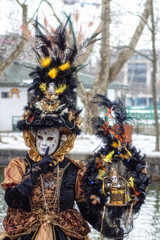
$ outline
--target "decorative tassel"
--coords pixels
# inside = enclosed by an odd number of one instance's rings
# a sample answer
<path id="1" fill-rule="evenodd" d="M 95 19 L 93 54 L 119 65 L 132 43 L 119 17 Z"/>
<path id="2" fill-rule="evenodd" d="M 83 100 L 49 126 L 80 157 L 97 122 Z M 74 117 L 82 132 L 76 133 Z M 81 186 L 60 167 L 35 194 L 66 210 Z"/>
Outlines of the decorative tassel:
<path id="1" fill-rule="evenodd" d="M 106 195 L 105 191 L 105 187 L 104 180 L 102 184 L 102 189 L 101 193 L 104 195 Z"/>

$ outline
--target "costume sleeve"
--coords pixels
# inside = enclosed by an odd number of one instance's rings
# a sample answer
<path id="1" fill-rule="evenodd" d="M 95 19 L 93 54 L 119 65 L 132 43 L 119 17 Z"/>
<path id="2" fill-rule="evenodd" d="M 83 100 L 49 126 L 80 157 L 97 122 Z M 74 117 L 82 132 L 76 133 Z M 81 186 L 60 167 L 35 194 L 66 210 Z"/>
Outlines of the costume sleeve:
<path id="1" fill-rule="evenodd" d="M 75 198 L 77 202 L 77 203 L 82 202 L 84 202 L 85 198 L 85 196 L 84 192 L 82 188 L 83 178 L 86 168 L 84 167 L 82 168 L 80 168 L 77 173 L 77 175 L 75 187 L 75 194 L 76 192 Z"/>
<path id="2" fill-rule="evenodd" d="M 24 160 L 19 158 L 15 158 L 13 159 L 12 159 L 4 171 L 4 180 L 1 185 L 2 185 L 2 187 L 5 191 L 5 200 L 8 206 L 12 208 L 21 208 L 27 211 L 31 210 L 30 209 L 30 206 L 29 199 L 20 192 L 16 187 L 17 186 L 20 184 L 26 171 L 26 166 Z"/>
<path id="3" fill-rule="evenodd" d="M 26 166 L 24 161 L 22 160 L 24 159 L 17 158 L 13 158 L 8 165 L 4 170 L 4 180 L 1 184 L 3 189 L 5 190 L 9 188 L 12 188 L 18 185 L 22 180 L 24 173 L 25 175 L 26 170 Z"/>
<path id="4" fill-rule="evenodd" d="M 83 177 L 86 170 L 86 168 L 82 168 L 84 169 L 79 169 L 77 174 L 76 185 L 75 184 L 76 190 L 75 188 L 76 196 L 76 200 L 79 208 L 82 215 L 97 231 L 101 231 L 102 219 L 102 212 L 100 207 L 97 203 L 97 205 L 92 205 L 88 203 L 85 199 L 85 195 L 84 191 L 82 187 L 83 183 Z M 114 227 L 110 227 L 105 220 L 103 220 L 103 224 L 102 233 L 105 237 L 118 238 L 119 240 L 123 239 L 123 229 L 119 229 L 117 232 L 117 229 Z"/>

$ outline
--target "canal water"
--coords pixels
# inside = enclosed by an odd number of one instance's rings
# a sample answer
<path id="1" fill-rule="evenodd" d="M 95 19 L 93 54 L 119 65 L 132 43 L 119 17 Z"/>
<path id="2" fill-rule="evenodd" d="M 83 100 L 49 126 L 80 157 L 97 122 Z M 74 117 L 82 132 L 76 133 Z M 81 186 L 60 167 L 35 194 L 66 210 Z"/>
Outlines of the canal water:
<path id="1" fill-rule="evenodd" d="M 146 198 L 146 204 L 142 206 L 140 213 L 137 219 L 134 220 L 134 227 L 133 231 L 129 234 L 130 235 L 124 239 L 127 240 L 160 240 L 160 181 L 153 181 L 149 188 L 148 194 Z M 2 221 L 5 215 L 6 209 L 7 208 L 3 198 L 4 198 L 4 192 L 0 185 L 0 229 L 2 229 Z M 90 238 L 93 240 L 99 240 L 99 233 L 94 230 L 93 229 L 91 235 L 90 233 Z M 4 181 L 3 180 L 3 169 L 0 169 L 0 182 Z"/>

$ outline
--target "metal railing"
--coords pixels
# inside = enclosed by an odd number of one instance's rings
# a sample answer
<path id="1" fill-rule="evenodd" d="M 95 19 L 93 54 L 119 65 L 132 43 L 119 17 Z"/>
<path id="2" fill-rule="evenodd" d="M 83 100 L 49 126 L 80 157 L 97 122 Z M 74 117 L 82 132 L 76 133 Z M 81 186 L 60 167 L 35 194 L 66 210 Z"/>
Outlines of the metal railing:
<path id="1" fill-rule="evenodd" d="M 131 107 L 127 107 L 127 111 L 129 116 L 131 116 L 134 120 L 135 123 L 141 125 L 154 125 L 154 113 L 153 106 L 133 106 Z M 159 123 L 160 121 L 160 106 L 158 106 L 158 111 Z"/>

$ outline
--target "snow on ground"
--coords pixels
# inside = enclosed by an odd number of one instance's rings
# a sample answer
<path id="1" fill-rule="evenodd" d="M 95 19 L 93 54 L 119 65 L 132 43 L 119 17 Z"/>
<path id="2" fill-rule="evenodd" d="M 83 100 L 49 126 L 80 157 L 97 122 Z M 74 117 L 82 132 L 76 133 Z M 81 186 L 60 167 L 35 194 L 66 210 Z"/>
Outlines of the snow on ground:
<path id="1" fill-rule="evenodd" d="M 98 147 L 101 142 L 101 141 L 94 136 L 81 134 L 81 135 L 77 137 L 72 153 L 85 153 L 92 154 L 94 150 Z M 137 134 L 133 134 L 132 137 L 132 143 L 137 149 L 141 149 L 141 152 L 147 154 L 147 155 L 158 156 L 160 157 L 160 152 L 156 152 L 154 151 L 155 145 L 155 136 L 143 135 Z M 0 133 L 1 142 L 0 143 L 0 149 L 12 149 L 27 150 L 28 148 L 29 147 L 25 146 L 22 133 L 16 132 L 14 133 Z"/>

